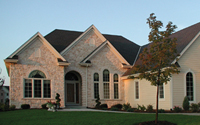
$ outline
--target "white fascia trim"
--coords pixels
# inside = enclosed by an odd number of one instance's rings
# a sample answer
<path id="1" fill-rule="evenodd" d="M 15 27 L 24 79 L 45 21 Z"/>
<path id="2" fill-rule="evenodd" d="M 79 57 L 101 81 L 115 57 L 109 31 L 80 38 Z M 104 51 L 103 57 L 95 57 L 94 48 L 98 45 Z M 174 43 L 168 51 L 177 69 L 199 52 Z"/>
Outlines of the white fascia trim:
<path id="1" fill-rule="evenodd" d="M 124 63 L 128 65 L 130 65 L 123 57 L 114 47 L 108 40 L 108 44 L 112 52 L 119 58 L 122 63 Z"/>
<path id="2" fill-rule="evenodd" d="M 141 45 L 138 51 L 137 55 L 133 63 L 133 66 L 137 60 L 138 57 L 141 49 Z"/>
<path id="3" fill-rule="evenodd" d="M 196 42 L 196 39 L 200 36 L 200 32 L 198 33 L 197 34 L 190 42 L 182 51 L 180 54 L 180 56 L 178 58 L 180 59 L 182 56 L 194 42 L 195 40 Z M 176 58 L 175 60 L 170 64 L 174 64 L 176 62 Z"/>
<path id="4" fill-rule="evenodd" d="M 71 63 L 61 62 L 56 63 L 60 66 L 69 66 L 70 64 Z"/>
<path id="5" fill-rule="evenodd" d="M 102 41 L 106 41 L 105 37 L 100 33 L 94 25 L 92 25 L 85 31 L 77 38 L 66 48 L 61 52 L 61 56 L 62 55 L 67 52 L 74 46 L 79 42 L 80 39 L 81 41 L 81 37 L 82 38 L 88 34 L 92 31 L 94 31 L 97 35 Z"/>
<path id="6" fill-rule="evenodd" d="M 49 42 L 38 32 L 34 35 L 27 41 L 21 46 L 13 53 L 8 57 L 11 58 L 18 53 L 20 53 L 20 51 L 21 51 L 26 47 L 32 42 L 33 42 L 35 38 L 39 37 L 39 38 L 47 47 L 48 48 L 52 51 L 57 58 L 61 58 L 63 61 L 67 61 L 54 49 L 55 48 L 51 46 L 53 45 L 49 44 Z"/>
<path id="7" fill-rule="evenodd" d="M 106 41 L 102 44 L 104 45 L 100 45 L 102 46 L 100 47 L 96 50 L 89 56 L 85 59 L 84 59 L 83 63 L 84 62 L 88 60 L 92 57 L 100 50 L 107 44 L 107 41 Z"/>

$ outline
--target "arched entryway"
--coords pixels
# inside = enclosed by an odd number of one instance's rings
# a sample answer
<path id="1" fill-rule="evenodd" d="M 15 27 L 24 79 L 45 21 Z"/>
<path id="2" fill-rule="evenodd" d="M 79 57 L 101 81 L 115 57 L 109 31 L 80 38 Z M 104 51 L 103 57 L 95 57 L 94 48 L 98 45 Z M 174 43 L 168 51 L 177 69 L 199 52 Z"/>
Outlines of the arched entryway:
<path id="1" fill-rule="evenodd" d="M 79 73 L 75 71 L 72 71 L 68 72 L 65 76 L 65 105 L 81 105 L 81 77 Z"/>

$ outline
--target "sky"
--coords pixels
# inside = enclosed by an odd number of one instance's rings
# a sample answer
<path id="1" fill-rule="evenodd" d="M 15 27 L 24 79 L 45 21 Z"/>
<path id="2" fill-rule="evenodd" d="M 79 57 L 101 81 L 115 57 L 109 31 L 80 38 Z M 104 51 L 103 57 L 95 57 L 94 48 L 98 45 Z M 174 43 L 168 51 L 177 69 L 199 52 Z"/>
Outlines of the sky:
<path id="1" fill-rule="evenodd" d="M 146 23 L 147 19 L 151 13 L 155 13 L 157 19 L 163 22 L 164 26 L 170 21 L 178 27 L 176 30 L 177 31 L 197 23 L 200 22 L 200 8 L 199 10 L 200 1 L 198 0 L 137 0 L 0 0 L 0 43 L 1 47 L 0 52 L 0 68 L 2 68 L 2 72 L 0 76 L 1 77 L 5 76 L 5 85 L 9 85 L 9 78 L 6 69 L 5 65 L 4 60 L 16 50 L 24 43 L 36 33 L 39 32 L 44 36 L 46 35 L 55 29 L 59 29 L 77 31 L 84 31 L 93 24 L 101 33 L 106 34 L 117 35 L 121 35 L 135 43 L 139 45 L 144 45 L 148 43 L 148 35 L 150 31 L 149 27 Z"/>

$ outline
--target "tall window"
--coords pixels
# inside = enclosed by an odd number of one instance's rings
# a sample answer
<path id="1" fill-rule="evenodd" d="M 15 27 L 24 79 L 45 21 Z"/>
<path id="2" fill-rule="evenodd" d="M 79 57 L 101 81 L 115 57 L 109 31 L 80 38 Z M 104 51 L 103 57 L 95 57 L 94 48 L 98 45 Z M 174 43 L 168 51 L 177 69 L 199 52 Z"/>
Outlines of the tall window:
<path id="1" fill-rule="evenodd" d="M 98 73 L 94 73 L 93 79 L 94 83 L 94 98 L 98 98 L 99 94 L 99 74 Z"/>
<path id="2" fill-rule="evenodd" d="M 160 84 L 162 85 L 159 85 L 159 98 L 162 99 L 164 98 L 164 84 Z"/>
<path id="3" fill-rule="evenodd" d="M 114 77 L 113 79 L 114 81 L 114 99 L 118 99 L 119 98 L 118 87 L 118 74 L 114 74 L 113 78 Z"/>
<path id="4" fill-rule="evenodd" d="M 109 83 L 109 72 L 106 68 L 103 72 L 103 85 L 104 95 L 104 99 L 109 99 L 110 98 L 110 94 Z"/>
<path id="5" fill-rule="evenodd" d="M 135 83 L 135 99 L 139 99 L 139 82 L 137 80 Z"/>
<path id="6" fill-rule="evenodd" d="M 29 78 L 28 79 L 24 79 L 24 97 L 29 98 L 51 98 L 51 87 L 50 80 L 47 80 L 45 74 L 42 72 L 38 70 L 36 70 L 32 71 L 29 75 Z"/>
<path id="7" fill-rule="evenodd" d="M 186 75 L 186 94 L 188 98 L 189 101 L 193 101 L 194 100 L 194 96 L 193 83 L 193 76 L 191 72 L 188 72 Z"/>

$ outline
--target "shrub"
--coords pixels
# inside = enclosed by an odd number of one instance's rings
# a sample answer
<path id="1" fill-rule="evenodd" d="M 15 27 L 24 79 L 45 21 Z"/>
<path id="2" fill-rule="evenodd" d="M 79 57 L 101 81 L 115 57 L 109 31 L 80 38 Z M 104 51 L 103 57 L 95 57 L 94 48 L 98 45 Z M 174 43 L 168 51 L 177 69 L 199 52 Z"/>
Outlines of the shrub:
<path id="1" fill-rule="evenodd" d="M 176 112 L 181 112 L 182 110 L 183 109 L 178 106 L 174 106 L 173 110 Z"/>
<path id="2" fill-rule="evenodd" d="M 191 106 L 191 107 L 192 112 L 196 112 L 200 109 L 199 108 L 198 104 L 196 104 L 192 103 Z"/>
<path id="3" fill-rule="evenodd" d="M 153 105 L 148 105 L 146 110 L 149 112 L 152 112 L 153 110 Z"/>
<path id="4" fill-rule="evenodd" d="M 111 111 L 118 111 L 120 109 L 116 107 L 111 107 Z"/>
<path id="5" fill-rule="evenodd" d="M 56 102 L 56 103 L 60 108 L 60 103 L 61 99 L 60 98 L 60 94 L 56 93 L 56 98 L 55 96 Z"/>
<path id="6" fill-rule="evenodd" d="M 126 111 L 130 108 L 131 108 L 130 103 L 126 103 L 125 105 L 125 102 L 122 106 L 122 109 Z"/>
<path id="7" fill-rule="evenodd" d="M 101 103 L 100 100 L 99 96 L 98 94 L 96 101 L 95 99 L 96 104 L 95 108 L 100 108 Z"/>
<path id="8" fill-rule="evenodd" d="M 107 109 L 108 108 L 107 104 L 101 104 L 100 107 L 100 109 Z"/>
<path id="9" fill-rule="evenodd" d="M 30 105 L 28 104 L 22 104 L 21 107 L 23 109 L 30 109 Z"/>
<path id="10" fill-rule="evenodd" d="M 129 108 L 128 107 L 127 112 L 134 112 L 135 109 L 133 108 Z"/>
<path id="11" fill-rule="evenodd" d="M 183 102 L 182 106 L 184 110 L 187 110 L 185 111 L 189 110 L 189 101 L 187 96 L 185 96 Z"/>
<path id="12" fill-rule="evenodd" d="M 17 108 L 16 107 L 15 105 L 11 105 L 10 108 L 11 111 L 13 111 Z"/>
<path id="13" fill-rule="evenodd" d="M 9 105 L 1 104 L 0 106 L 0 110 L 3 111 L 9 111 Z"/>
<path id="14" fill-rule="evenodd" d="M 160 109 L 159 108 L 158 113 L 165 113 L 165 110 L 164 109 Z"/>
<path id="15" fill-rule="evenodd" d="M 200 101 L 198 104 L 199 108 L 200 106 Z"/>
<path id="16" fill-rule="evenodd" d="M 46 103 L 41 105 L 42 109 L 47 109 L 46 105 L 48 104 Z"/>
<path id="17" fill-rule="evenodd" d="M 111 109 L 113 107 L 119 108 L 117 109 L 120 110 L 122 109 L 122 104 L 117 104 L 112 106 L 111 105 Z"/>
<path id="18" fill-rule="evenodd" d="M 138 104 L 138 108 L 136 109 L 143 111 L 147 110 L 146 109 L 146 108 L 143 104 L 142 106 Z"/>

